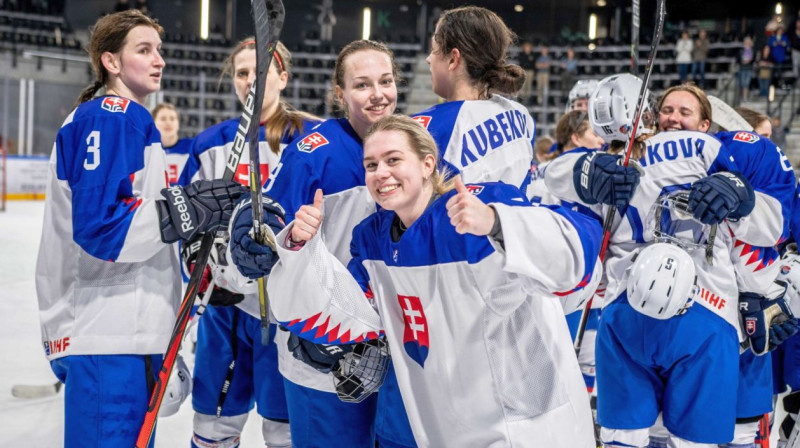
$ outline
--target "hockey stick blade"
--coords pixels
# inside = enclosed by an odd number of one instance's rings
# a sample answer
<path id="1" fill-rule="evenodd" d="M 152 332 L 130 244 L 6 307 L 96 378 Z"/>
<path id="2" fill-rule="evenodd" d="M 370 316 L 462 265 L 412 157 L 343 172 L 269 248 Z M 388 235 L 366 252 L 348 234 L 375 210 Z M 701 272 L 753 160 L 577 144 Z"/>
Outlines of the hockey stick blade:
<path id="1" fill-rule="evenodd" d="M 665 0 L 657 0 L 656 15 L 657 17 L 650 49 L 639 94 L 637 105 L 632 126 L 629 132 L 627 146 L 623 166 L 628 166 L 640 120 L 643 112 L 647 88 L 652 73 L 656 55 L 663 31 L 666 15 Z M 609 205 L 603 224 L 603 238 L 599 256 L 600 261 L 604 261 L 610 238 L 610 231 L 617 208 Z M 593 300 L 593 295 L 587 301 L 582 312 L 574 343 L 574 350 L 579 356 L 589 314 Z"/>
<path id="2" fill-rule="evenodd" d="M 136 442 L 135 448 L 146 448 L 149 444 L 158 416 L 158 412 L 165 394 L 168 381 L 174 366 L 191 314 L 191 310 L 198 291 L 216 236 L 212 233 L 207 233 L 203 237 L 186 291 L 180 305 L 174 326 L 154 388 Z M 258 105 L 259 112 L 263 98 L 263 88 L 261 96 L 256 96 L 256 87 L 258 83 L 253 83 L 247 96 L 239 123 L 231 152 L 228 157 L 223 179 L 233 180 L 245 145 L 247 132 L 254 126 L 258 129 L 259 123 L 258 119 L 253 119 L 254 106 Z M 251 4 L 254 10 L 253 17 L 267 17 L 263 10 L 276 9 L 267 6 L 281 2 L 277 0 L 252 0 Z M 256 40 L 264 41 L 269 39 L 272 20 L 255 21 Z M 274 17 L 274 24 L 281 27 L 285 17 Z"/>
<path id="3" fill-rule="evenodd" d="M 707 95 L 709 101 L 712 109 L 712 122 L 728 131 L 738 131 L 742 130 L 752 132 L 754 129 L 735 109 L 717 97 L 712 95 Z"/>
<path id="4" fill-rule="evenodd" d="M 63 385 L 59 380 L 53 384 L 43 385 L 28 385 L 22 384 L 12 386 L 11 395 L 17 398 L 28 399 L 43 398 L 57 395 Z"/>

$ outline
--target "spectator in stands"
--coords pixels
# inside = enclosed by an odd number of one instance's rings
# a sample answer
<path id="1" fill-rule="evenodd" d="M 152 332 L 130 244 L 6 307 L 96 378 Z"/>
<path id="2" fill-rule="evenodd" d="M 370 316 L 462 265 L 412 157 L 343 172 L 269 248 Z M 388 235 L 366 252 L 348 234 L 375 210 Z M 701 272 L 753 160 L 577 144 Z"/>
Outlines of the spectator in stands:
<path id="1" fill-rule="evenodd" d="M 778 26 L 774 35 L 769 38 L 768 43 L 770 50 L 771 58 L 774 63 L 773 76 L 773 80 L 775 84 L 782 83 L 782 74 L 788 64 L 788 58 L 789 42 L 784 30 L 783 26 Z"/>
<path id="2" fill-rule="evenodd" d="M 682 84 L 687 80 L 690 66 L 692 61 L 692 55 L 693 43 L 689 35 L 688 31 L 684 31 L 681 33 L 681 37 L 677 42 L 675 47 L 676 57 L 676 61 L 679 77 L 679 83 Z"/>
<path id="3" fill-rule="evenodd" d="M 549 50 L 547 46 L 542 46 L 540 52 L 540 56 L 537 58 L 535 63 L 536 73 L 537 102 L 542 105 L 545 101 L 545 96 L 549 94 L 549 82 L 550 70 L 552 63 L 551 59 L 549 55 Z"/>
<path id="4" fill-rule="evenodd" d="M 533 44 L 527 41 L 522 43 L 522 50 L 518 56 L 518 62 L 525 72 L 526 77 L 519 95 L 520 101 L 527 106 L 530 102 L 532 94 L 532 88 L 535 75 L 536 60 L 536 56 L 533 52 Z"/>
<path id="5" fill-rule="evenodd" d="M 757 61 L 758 69 L 759 97 L 767 97 L 772 77 L 772 73 L 774 64 L 771 57 L 769 45 L 765 45 L 758 57 Z"/>
<path id="6" fill-rule="evenodd" d="M 692 77 L 697 84 L 703 89 L 705 86 L 705 67 L 709 49 L 709 42 L 706 30 L 702 29 L 698 33 L 698 38 L 694 41 L 692 51 Z"/>
<path id="7" fill-rule="evenodd" d="M 566 54 L 560 63 L 561 73 L 560 88 L 562 99 L 566 98 L 569 91 L 572 87 L 575 81 L 575 79 L 578 73 L 578 61 L 575 57 L 574 50 L 568 48 Z"/>
<path id="8" fill-rule="evenodd" d="M 753 74 L 753 67 L 755 59 L 755 52 L 753 46 L 753 41 L 751 37 L 746 36 L 743 41 L 743 47 L 740 51 L 737 60 L 738 66 L 737 81 L 738 81 L 743 101 L 749 101 L 749 89 Z"/>

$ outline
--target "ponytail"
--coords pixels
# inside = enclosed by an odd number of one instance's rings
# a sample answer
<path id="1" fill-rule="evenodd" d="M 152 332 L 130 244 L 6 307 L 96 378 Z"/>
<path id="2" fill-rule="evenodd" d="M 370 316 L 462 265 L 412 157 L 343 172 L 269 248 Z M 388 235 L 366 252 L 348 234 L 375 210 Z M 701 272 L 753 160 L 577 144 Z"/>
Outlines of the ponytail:
<path id="1" fill-rule="evenodd" d="M 77 108 L 81 104 L 92 99 L 98 91 L 102 88 L 104 84 L 100 81 L 95 81 L 94 83 L 88 86 L 82 90 L 76 102 L 73 106 L 73 108 Z"/>

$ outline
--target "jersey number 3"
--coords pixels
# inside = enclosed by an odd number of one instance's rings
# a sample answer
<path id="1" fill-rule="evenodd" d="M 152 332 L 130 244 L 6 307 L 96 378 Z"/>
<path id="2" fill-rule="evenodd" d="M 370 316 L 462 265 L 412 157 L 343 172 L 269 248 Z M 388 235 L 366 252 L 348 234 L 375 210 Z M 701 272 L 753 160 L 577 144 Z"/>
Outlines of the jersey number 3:
<path id="1" fill-rule="evenodd" d="M 84 161 L 83 167 L 87 170 L 94 170 L 100 165 L 100 132 L 95 130 L 90 133 L 86 140 L 87 150 L 86 158 Z"/>

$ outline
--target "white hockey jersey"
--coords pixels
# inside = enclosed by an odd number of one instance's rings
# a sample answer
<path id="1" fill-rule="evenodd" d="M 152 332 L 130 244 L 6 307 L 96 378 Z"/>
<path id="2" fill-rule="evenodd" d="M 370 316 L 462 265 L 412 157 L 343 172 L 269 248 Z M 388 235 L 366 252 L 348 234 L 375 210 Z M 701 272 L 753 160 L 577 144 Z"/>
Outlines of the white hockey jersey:
<path id="1" fill-rule="evenodd" d="M 443 168 L 447 169 L 451 175 L 460 174 L 465 182 L 502 182 L 516 186 L 525 191 L 530 181 L 530 168 L 533 157 L 533 143 L 535 136 L 535 126 L 533 120 L 525 106 L 495 93 L 489 100 L 455 101 L 439 104 L 412 116 L 430 132 L 439 147 Z"/>
<path id="2" fill-rule="evenodd" d="M 106 96 L 80 104 L 66 119 L 57 136 L 50 159 L 43 230 L 36 270 L 36 285 L 39 304 L 44 349 L 49 360 L 72 354 L 153 354 L 164 352 L 171 334 L 181 293 L 180 265 L 173 247 L 161 241 L 155 201 L 161 199 L 160 190 L 167 187 L 165 155 L 160 143 L 161 138 L 149 112 L 142 106 L 126 98 Z"/>
<path id="3" fill-rule="evenodd" d="M 297 252 L 279 246 L 280 258 L 267 284 L 276 318 L 292 331 L 315 342 L 344 343 L 372 338 L 385 331 L 406 409 L 418 446 L 542 447 L 594 447 L 594 440 L 588 399 L 559 302 L 547 296 L 582 287 L 590 274 L 600 246 L 600 225 L 595 221 L 562 208 L 532 207 L 518 189 L 498 183 L 468 185 L 480 199 L 495 206 L 502 225 L 506 250 L 502 250 L 486 236 L 458 235 L 448 219 L 445 204 L 454 192 L 439 197 L 395 243 L 389 233 L 395 213 L 383 210 L 370 216 L 353 230 L 352 258 L 347 268 L 329 251 L 322 231 Z M 277 236 L 279 244 L 285 242 L 290 226 Z M 364 297 L 367 290 L 374 298 Z"/>
<path id="4" fill-rule="evenodd" d="M 703 133 L 690 131 L 661 132 L 647 140 L 645 152 L 642 158 L 638 160 L 644 170 L 640 183 L 628 207 L 616 215 L 611 230 L 611 236 L 604 266 L 607 279 L 606 302 L 610 303 L 625 291 L 632 259 L 641 248 L 652 242 L 653 236 L 645 233 L 648 215 L 658 196 L 678 190 L 688 190 L 693 182 L 719 171 L 739 171 L 725 146 L 714 137 Z M 713 263 L 709 264 L 704 251 L 695 251 L 691 254 L 695 262 L 700 292 L 695 303 L 707 308 L 724 319 L 738 330 L 738 292 L 731 258 L 732 242 L 728 228 L 722 224 L 714 240 Z M 545 181 L 549 190 L 558 196 L 572 202 L 581 202 L 575 188 L 573 168 L 579 157 L 585 154 L 586 150 L 574 150 L 559 157 L 550 163 L 545 174 Z M 748 228 L 749 215 L 733 225 Z M 605 216 L 606 206 L 592 206 L 601 216 Z"/>

